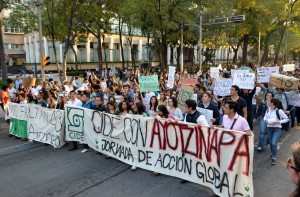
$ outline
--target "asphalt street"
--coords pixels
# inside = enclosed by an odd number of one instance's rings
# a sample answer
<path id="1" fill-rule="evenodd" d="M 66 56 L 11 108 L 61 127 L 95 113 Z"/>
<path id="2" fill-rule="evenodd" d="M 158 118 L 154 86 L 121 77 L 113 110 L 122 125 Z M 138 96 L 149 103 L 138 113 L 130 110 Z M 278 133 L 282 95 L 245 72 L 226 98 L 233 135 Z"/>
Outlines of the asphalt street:
<path id="1" fill-rule="evenodd" d="M 191 183 L 181 184 L 180 179 L 163 175 L 156 175 L 153 173 L 145 170 L 139 169 L 132 171 L 128 165 L 114 159 L 106 159 L 104 155 L 100 156 L 95 156 L 96 151 L 92 151 L 82 154 L 81 149 L 71 152 L 68 151 L 69 145 L 59 149 L 55 149 L 51 146 L 46 146 L 43 144 L 35 142 L 22 141 L 13 137 L 8 137 L 8 126 L 3 119 L 0 122 L 0 197 L 63 196 L 69 196 L 92 197 L 97 196 L 110 197 L 169 196 L 175 197 L 184 196 L 193 196 L 205 197 L 214 195 L 212 190 L 197 184 Z M 297 128 L 284 133 L 281 139 L 276 166 L 270 166 L 270 152 L 266 146 L 264 151 L 259 153 L 255 151 L 254 160 L 254 174 L 253 172 L 255 196 L 262 197 L 281 197 L 288 196 L 295 188 L 289 178 L 288 172 L 285 167 L 285 162 L 291 153 L 290 148 L 292 144 L 300 139 L 300 130 Z M 259 125 L 255 125 L 254 131 L 257 135 Z"/>

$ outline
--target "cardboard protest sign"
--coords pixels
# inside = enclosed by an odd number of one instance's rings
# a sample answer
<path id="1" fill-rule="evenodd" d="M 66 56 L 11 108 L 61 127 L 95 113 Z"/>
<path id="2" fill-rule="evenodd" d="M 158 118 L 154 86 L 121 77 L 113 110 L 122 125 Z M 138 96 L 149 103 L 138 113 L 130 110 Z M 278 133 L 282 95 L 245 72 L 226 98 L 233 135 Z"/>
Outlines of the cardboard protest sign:
<path id="1" fill-rule="evenodd" d="M 170 66 L 169 67 L 168 82 L 168 86 L 169 88 L 173 88 L 175 80 L 175 77 L 176 67 Z"/>
<path id="2" fill-rule="evenodd" d="M 255 84 L 254 79 L 255 81 L 255 73 L 242 73 L 236 72 L 235 71 L 233 80 L 232 84 L 235 85 L 239 86 L 240 89 L 253 89 Z"/>
<path id="3" fill-rule="evenodd" d="M 277 66 L 273 67 L 261 67 L 257 68 L 257 82 L 262 83 L 268 83 L 270 79 L 272 73 L 279 73 L 279 67 Z"/>
<path id="4" fill-rule="evenodd" d="M 294 77 L 290 77 L 283 75 L 279 74 L 275 74 L 273 73 L 270 78 L 269 84 L 273 86 L 278 88 L 282 88 L 286 90 L 298 90 L 298 87 L 299 79 Z"/>
<path id="5" fill-rule="evenodd" d="M 233 78 L 234 74 L 235 73 L 249 73 L 249 70 L 241 70 L 231 69 L 231 75 Z"/>
<path id="6" fill-rule="evenodd" d="M 285 93 L 287 97 L 289 105 L 300 107 L 300 93 L 296 91 L 289 91 L 291 92 L 287 92 Z"/>
<path id="7" fill-rule="evenodd" d="M 156 75 L 152 75 L 150 76 L 142 76 L 138 77 L 140 88 L 140 92 L 152 92 L 159 91 L 158 76 Z"/>
<path id="8" fill-rule="evenodd" d="M 219 78 L 219 68 L 217 67 L 210 67 L 210 76 L 211 78 L 215 78 L 215 79 Z"/>
<path id="9" fill-rule="evenodd" d="M 185 85 L 183 86 L 181 86 L 181 88 L 179 92 L 178 99 L 177 97 L 178 101 L 178 105 L 179 109 L 183 112 L 185 112 L 185 108 L 186 106 L 185 101 L 189 99 L 193 99 L 194 95 L 194 92 L 193 87 Z"/>
<path id="10" fill-rule="evenodd" d="M 198 111 L 203 115 L 204 115 L 208 123 L 208 125 L 212 125 L 211 119 L 213 118 L 213 112 L 214 111 L 203 108 L 197 107 L 197 111 Z"/>
<path id="11" fill-rule="evenodd" d="M 214 89 L 214 93 L 219 96 L 226 96 L 230 95 L 230 89 L 232 85 L 232 79 L 229 79 L 223 78 L 221 79 L 216 79 L 215 85 L 213 91 Z"/>
<path id="12" fill-rule="evenodd" d="M 295 64 L 287 64 L 283 65 L 283 71 L 287 72 L 291 71 L 291 72 L 295 71 Z"/>
<path id="13" fill-rule="evenodd" d="M 180 81 L 181 85 L 195 85 L 197 83 L 197 79 L 187 78 L 181 78 Z"/>
<path id="14" fill-rule="evenodd" d="M 64 131 L 64 111 L 62 110 L 44 108 L 37 105 L 29 104 L 22 104 L 10 103 L 10 114 L 12 119 L 10 127 L 11 128 L 10 133 L 16 136 L 52 145 L 54 148 L 58 148 L 62 147 L 65 143 L 64 138 L 65 138 Z"/>
<path id="15" fill-rule="evenodd" d="M 36 78 L 22 78 L 22 85 L 26 86 L 24 87 L 31 86 L 35 86 L 36 82 Z"/>
<path id="16" fill-rule="evenodd" d="M 219 128 L 212 129 L 194 124 L 188 124 L 181 122 L 168 122 L 164 120 L 134 115 L 116 116 L 109 114 L 78 107 L 74 108 L 71 109 L 79 110 L 83 110 L 84 121 L 78 126 L 83 129 L 84 135 L 84 141 L 93 149 L 130 165 L 163 174 L 183 179 L 209 187 L 218 195 L 224 197 L 235 196 L 237 193 L 240 196 L 253 196 L 253 180 L 252 176 L 253 168 L 253 136 L 247 136 L 245 133 L 237 131 L 230 131 Z M 66 115 L 66 127 L 70 126 L 69 120 L 76 119 L 73 114 Z M 64 111 L 68 111 L 69 105 Z M 67 130 L 66 135 L 70 135 Z"/>

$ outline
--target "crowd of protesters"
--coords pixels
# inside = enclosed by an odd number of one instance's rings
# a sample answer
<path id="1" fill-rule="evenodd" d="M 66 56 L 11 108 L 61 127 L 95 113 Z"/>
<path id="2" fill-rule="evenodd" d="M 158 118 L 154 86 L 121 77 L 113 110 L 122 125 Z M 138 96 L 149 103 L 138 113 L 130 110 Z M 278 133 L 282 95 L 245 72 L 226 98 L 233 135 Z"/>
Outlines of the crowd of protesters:
<path id="1" fill-rule="evenodd" d="M 293 106 L 288 103 L 287 92 L 283 89 L 271 87 L 271 85 L 256 83 L 252 90 L 241 89 L 237 86 L 233 85 L 230 90 L 230 96 L 223 97 L 219 96 L 214 93 L 214 79 L 210 78 L 209 71 L 205 72 L 200 71 L 196 74 L 191 75 L 186 71 L 182 74 L 177 71 L 174 78 L 175 80 L 173 88 L 168 88 L 168 71 L 155 70 L 150 72 L 146 71 L 142 71 L 137 74 L 132 71 L 116 72 L 96 69 L 96 71 L 86 70 L 83 78 L 74 77 L 69 81 L 64 81 L 60 86 L 58 81 L 54 81 L 52 74 L 47 81 L 39 81 L 36 86 L 24 86 L 18 75 L 14 81 L 9 79 L 2 89 L 0 103 L 9 124 L 9 116 L 6 109 L 10 101 L 11 102 L 24 104 L 27 103 L 39 105 L 46 108 L 59 109 L 63 110 L 65 104 L 87 108 L 119 116 L 123 116 L 127 114 L 134 114 L 158 118 L 168 119 L 171 121 L 181 121 L 193 123 L 203 126 L 218 127 L 246 132 L 244 134 L 251 135 L 254 133 L 259 136 L 257 151 L 263 151 L 267 143 L 270 145 L 271 153 L 271 164 L 276 165 L 277 144 L 281 136 L 283 131 L 300 124 L 300 107 Z M 194 91 L 196 95 L 195 99 L 186 100 L 186 105 L 185 110 L 181 110 L 178 105 L 178 95 L 181 87 L 180 80 L 183 77 L 187 77 L 196 78 L 197 83 L 193 85 Z M 140 92 L 138 77 L 145 75 L 158 75 L 159 91 L 155 92 Z M 207 118 L 197 110 L 197 107 L 208 109 L 213 111 L 213 118 L 207 122 Z M 225 68 L 219 71 L 222 78 L 230 78 L 231 74 Z M 69 151 L 78 150 L 78 144 L 74 141 Z M 253 131 L 253 122 L 259 121 L 259 130 Z M 87 144 L 83 144 L 82 154 L 90 150 Z M 299 78 L 299 70 L 296 70 L 292 75 Z M 269 137 L 265 140 L 266 133 Z M 135 165 L 131 169 L 136 170 Z M 213 125 L 208 125 L 209 121 Z M 288 72 L 283 74 L 290 75 Z"/>

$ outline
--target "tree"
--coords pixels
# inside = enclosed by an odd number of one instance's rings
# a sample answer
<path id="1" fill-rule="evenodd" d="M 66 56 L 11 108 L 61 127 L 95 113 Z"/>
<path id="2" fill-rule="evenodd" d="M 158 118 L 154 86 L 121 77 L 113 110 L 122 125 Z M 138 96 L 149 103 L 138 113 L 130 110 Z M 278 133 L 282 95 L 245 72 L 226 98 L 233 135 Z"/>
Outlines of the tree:
<path id="1" fill-rule="evenodd" d="M 2 14 L 3 10 L 4 10 L 8 8 L 8 1 L 6 0 L 2 0 L 0 3 L 0 61 L 2 72 L 2 78 L 3 80 L 7 80 L 8 76 L 8 71 L 5 59 L 6 59 L 5 51 L 4 47 L 3 32 L 4 18 Z"/>

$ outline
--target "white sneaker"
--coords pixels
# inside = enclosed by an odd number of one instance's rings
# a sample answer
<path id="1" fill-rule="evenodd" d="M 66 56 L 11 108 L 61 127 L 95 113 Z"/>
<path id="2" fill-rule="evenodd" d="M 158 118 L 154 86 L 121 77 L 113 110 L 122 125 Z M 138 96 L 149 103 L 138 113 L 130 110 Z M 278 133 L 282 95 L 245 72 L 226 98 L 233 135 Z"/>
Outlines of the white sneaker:
<path id="1" fill-rule="evenodd" d="M 258 152 L 259 151 L 262 151 L 262 147 L 257 147 Z"/>
<path id="2" fill-rule="evenodd" d="M 131 169 L 132 170 L 134 171 L 138 168 L 136 166 L 132 166 Z"/>
<path id="3" fill-rule="evenodd" d="M 84 149 L 80 152 L 83 153 L 88 152 L 90 150 L 88 149 Z"/>

